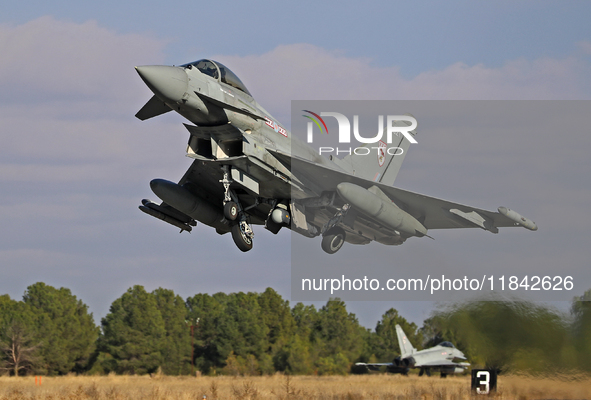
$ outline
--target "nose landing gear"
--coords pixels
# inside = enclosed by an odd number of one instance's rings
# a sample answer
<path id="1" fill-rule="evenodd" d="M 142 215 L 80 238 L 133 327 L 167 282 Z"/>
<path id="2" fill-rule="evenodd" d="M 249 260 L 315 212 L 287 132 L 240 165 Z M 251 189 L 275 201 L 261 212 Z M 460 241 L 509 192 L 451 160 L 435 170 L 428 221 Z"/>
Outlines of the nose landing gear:
<path id="1" fill-rule="evenodd" d="M 232 201 L 229 201 L 225 203 L 224 208 L 224 217 L 230 221 L 234 221 L 237 219 L 239 212 L 238 204 Z"/>

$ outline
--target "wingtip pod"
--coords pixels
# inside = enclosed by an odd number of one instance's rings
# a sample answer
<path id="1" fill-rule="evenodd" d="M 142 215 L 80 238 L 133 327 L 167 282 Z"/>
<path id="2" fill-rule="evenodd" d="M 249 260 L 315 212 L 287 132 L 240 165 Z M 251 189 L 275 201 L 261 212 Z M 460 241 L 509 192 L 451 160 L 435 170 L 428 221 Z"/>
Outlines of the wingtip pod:
<path id="1" fill-rule="evenodd" d="M 506 207 L 500 206 L 502 207 L 498 207 L 498 212 L 520 225 L 527 229 L 534 231 L 538 229 L 536 223 L 529 219 L 524 217 L 518 213 Z"/>

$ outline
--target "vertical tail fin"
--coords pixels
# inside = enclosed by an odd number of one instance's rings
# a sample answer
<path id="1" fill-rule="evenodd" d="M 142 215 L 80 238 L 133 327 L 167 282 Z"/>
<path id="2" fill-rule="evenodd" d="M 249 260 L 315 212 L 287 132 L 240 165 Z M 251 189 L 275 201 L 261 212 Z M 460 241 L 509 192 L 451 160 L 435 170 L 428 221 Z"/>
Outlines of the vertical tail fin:
<path id="1" fill-rule="evenodd" d="M 399 346 L 401 354 L 401 358 L 405 358 L 413 354 L 416 350 L 412 345 L 408 339 L 401 327 L 397 324 L 395 327 L 396 329 Z"/>
<path id="2" fill-rule="evenodd" d="M 398 174 L 403 161 L 410 146 L 410 143 L 404 135 L 400 134 L 398 136 L 392 135 L 393 143 L 388 145 L 380 140 L 379 145 L 373 144 L 367 144 L 360 147 L 368 150 L 360 150 L 353 154 L 347 156 L 338 162 L 339 165 L 350 171 L 356 176 L 369 180 L 391 186 L 394 182 Z M 410 126 L 410 122 L 404 121 L 395 121 L 394 126 Z M 417 133 L 416 129 L 409 132 L 414 137 Z"/>

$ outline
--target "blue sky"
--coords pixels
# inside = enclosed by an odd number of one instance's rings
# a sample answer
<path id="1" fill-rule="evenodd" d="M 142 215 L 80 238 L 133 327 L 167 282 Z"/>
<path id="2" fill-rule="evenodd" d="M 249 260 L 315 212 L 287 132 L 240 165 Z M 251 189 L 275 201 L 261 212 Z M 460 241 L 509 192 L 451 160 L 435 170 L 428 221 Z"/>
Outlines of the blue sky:
<path id="1" fill-rule="evenodd" d="M 313 2 L 256 1 L 244 3 L 226 2 L 191 2 L 126 1 L 83 2 L 61 1 L 51 2 L 29 1 L 3 7 L 3 23 L 20 24 L 48 14 L 58 19 L 82 23 L 93 19 L 102 26 L 123 34 L 128 33 L 148 35 L 167 41 L 165 61 L 171 63 L 183 61 L 198 54 L 222 54 L 243 56 L 264 53 L 282 44 L 310 43 L 328 50 L 340 50 L 348 57 L 369 59 L 377 66 L 399 66 L 406 77 L 425 71 L 443 68 L 457 61 L 472 65 L 482 63 L 490 67 L 498 67 L 508 60 L 520 58 L 533 59 L 543 57 L 563 58 L 571 54 L 577 42 L 589 39 L 588 17 L 591 5 L 583 1 L 560 2 L 556 1 L 507 1 L 485 2 L 461 1 L 435 3 L 426 1 L 408 2 Z"/>
<path id="2" fill-rule="evenodd" d="M 148 183 L 156 177 L 178 180 L 190 163 L 184 156 L 186 140 L 181 117 L 170 114 L 143 123 L 132 117 L 151 95 L 133 69 L 134 64 L 178 64 L 206 57 L 217 58 L 237 73 L 260 103 L 288 126 L 291 99 L 506 99 L 591 100 L 591 29 L 588 23 L 591 3 L 578 1 L 427 2 L 252 2 L 236 4 L 228 2 L 43 2 L 4 2 L 0 19 L 0 172 L 1 192 L 0 213 L 0 291 L 19 299 L 26 286 L 37 281 L 68 287 L 89 305 L 99 321 L 113 300 L 134 284 L 144 284 L 149 291 L 159 286 L 173 289 L 184 297 L 200 292 L 263 291 L 268 285 L 289 296 L 289 234 L 272 235 L 258 228 L 255 249 L 246 255 L 234 249 L 230 239 L 201 226 L 190 235 L 181 234 L 136 210 L 141 198 L 152 197 Z M 584 132 L 569 132 L 566 151 L 537 156 L 555 160 L 556 172 L 533 189 L 532 199 L 544 199 L 559 187 L 563 198 L 572 202 L 559 210 L 574 219 L 588 220 L 586 207 L 591 199 L 583 178 L 590 165 L 582 150 L 590 144 Z M 508 177 L 495 177 L 474 157 L 444 163 L 445 169 L 427 161 L 419 150 L 408 157 L 399 180 L 402 187 L 471 204 L 487 196 L 477 187 L 444 187 L 441 177 L 463 170 L 469 161 L 472 174 L 486 177 L 483 186 L 494 186 Z M 434 306 L 430 303 L 416 302 L 396 303 L 349 303 L 366 326 L 372 326 L 391 305 L 419 324 Z M 462 246 L 486 247 L 486 238 L 455 233 L 446 254 L 460 253 Z M 589 255 L 584 244 L 589 236 L 576 236 L 564 244 L 577 262 Z M 558 230 L 537 231 L 539 246 L 553 246 L 558 231 L 563 237 L 573 234 L 565 226 Z M 466 144 L 457 157 L 468 154 L 473 145 Z M 560 169 L 567 164 L 579 166 L 574 171 Z M 528 214 L 527 198 L 519 209 Z M 548 138 L 548 147 L 556 146 L 556 138 Z M 535 171 L 525 178 L 536 181 Z M 539 222 L 543 215 L 530 215 Z M 390 250 L 409 252 L 402 247 Z"/>

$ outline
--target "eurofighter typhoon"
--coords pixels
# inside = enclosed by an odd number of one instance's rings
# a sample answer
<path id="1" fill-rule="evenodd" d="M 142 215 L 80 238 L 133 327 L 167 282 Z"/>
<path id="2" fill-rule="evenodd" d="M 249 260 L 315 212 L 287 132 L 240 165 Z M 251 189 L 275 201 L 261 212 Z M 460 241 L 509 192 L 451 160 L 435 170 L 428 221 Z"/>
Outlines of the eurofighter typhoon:
<path id="1" fill-rule="evenodd" d="M 151 189 L 162 201 L 159 205 L 146 199 L 141 202 L 140 210 L 185 231 L 191 231 L 198 221 L 215 229 L 218 234 L 230 233 L 237 247 L 245 252 L 253 248 L 253 225 L 262 225 L 275 235 L 284 227 L 310 238 L 322 236 L 321 248 L 329 254 L 337 252 L 345 243 L 366 244 L 375 241 L 387 245 L 399 245 L 412 237 L 425 237 L 430 229 L 477 228 L 494 233 L 501 227 L 521 226 L 531 230 L 538 230 L 534 222 L 505 207 L 499 207 L 497 212 L 483 210 L 399 189 L 392 186 L 416 130 L 409 131 L 396 142 L 401 152 L 381 152 L 376 163 L 363 155 L 352 154 L 342 158 L 320 156 L 318 151 L 296 138 L 255 101 L 248 89 L 232 71 L 219 62 L 205 59 L 178 66 L 140 66 L 135 69 L 154 95 L 135 116 L 143 121 L 174 110 L 191 123 L 184 124 L 189 134 L 187 156 L 195 160 L 178 183 L 156 178 L 150 182 Z M 391 122 L 393 126 L 408 127 L 411 117 Z"/>
<path id="2" fill-rule="evenodd" d="M 466 362 L 457 363 L 452 360 L 456 359 L 465 360 L 466 358 L 462 352 L 456 348 L 452 343 L 445 341 L 431 348 L 418 351 L 413 347 L 399 324 L 395 326 L 401 355 L 395 358 L 392 363 L 356 363 L 357 366 L 364 366 L 372 370 L 378 370 L 385 366 L 388 372 L 407 374 L 410 368 L 420 368 L 419 376 L 425 375 L 430 376 L 432 371 L 436 372 L 440 372 L 440 377 L 445 378 L 448 374 L 463 373 L 471 365 Z"/>

